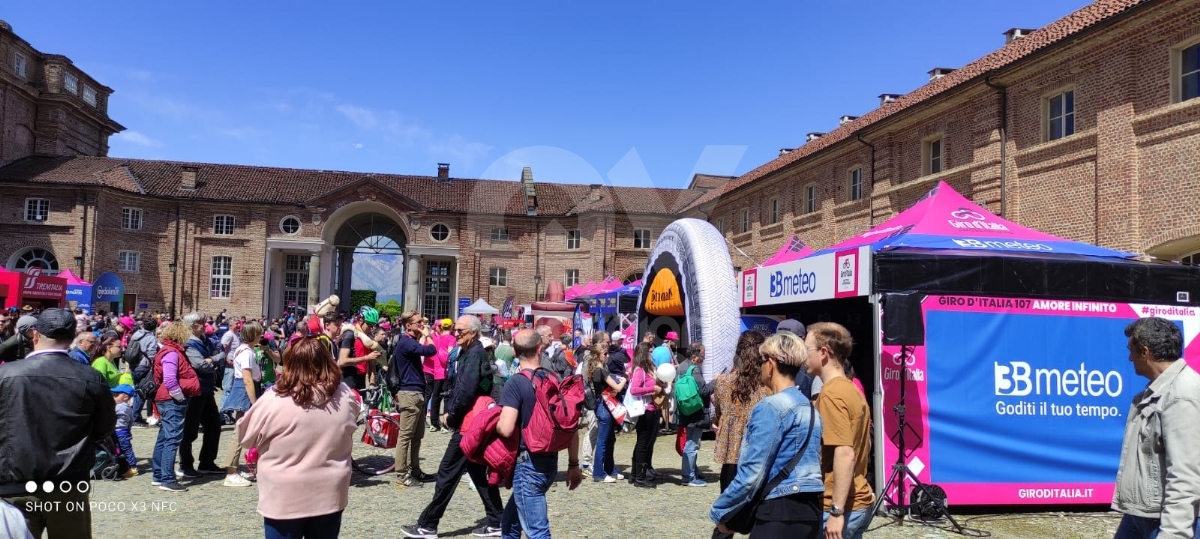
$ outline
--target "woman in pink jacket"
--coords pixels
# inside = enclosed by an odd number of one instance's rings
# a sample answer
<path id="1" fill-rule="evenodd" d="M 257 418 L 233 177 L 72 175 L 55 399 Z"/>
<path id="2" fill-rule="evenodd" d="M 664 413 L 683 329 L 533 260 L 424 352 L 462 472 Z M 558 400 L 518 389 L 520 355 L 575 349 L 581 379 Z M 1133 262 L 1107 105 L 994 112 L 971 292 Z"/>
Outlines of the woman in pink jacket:
<path id="1" fill-rule="evenodd" d="M 653 450 L 658 433 L 660 415 L 654 403 L 654 398 L 663 395 L 664 389 L 657 379 L 655 366 L 651 357 L 652 345 L 644 342 L 637 345 L 634 352 L 633 367 L 631 373 L 630 393 L 635 397 L 644 399 L 646 403 L 645 413 L 636 420 L 636 439 L 632 459 L 633 472 L 630 477 L 630 482 L 638 487 L 655 488 L 654 478 L 651 474 Z"/>
<path id="2" fill-rule="evenodd" d="M 425 399 L 428 404 L 429 428 L 430 432 L 437 432 L 441 430 L 447 430 L 440 423 L 443 386 L 447 376 L 447 369 L 450 350 L 456 343 L 456 339 L 450 332 L 453 322 L 448 319 L 442 319 L 435 324 L 427 342 L 423 339 L 421 344 L 433 344 L 437 350 L 436 355 L 423 358 L 423 369 L 426 381 L 425 392 Z"/>

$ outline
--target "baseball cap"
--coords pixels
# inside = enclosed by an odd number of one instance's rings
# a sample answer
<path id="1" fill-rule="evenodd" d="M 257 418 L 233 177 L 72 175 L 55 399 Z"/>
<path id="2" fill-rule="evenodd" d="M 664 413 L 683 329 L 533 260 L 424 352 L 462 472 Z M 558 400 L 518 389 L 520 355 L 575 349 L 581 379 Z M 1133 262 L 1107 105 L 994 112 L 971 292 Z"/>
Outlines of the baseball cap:
<path id="1" fill-rule="evenodd" d="M 674 341 L 678 342 L 679 341 L 679 337 L 677 332 L 673 331 L 668 331 L 665 336 L 665 340 Z"/>
<path id="2" fill-rule="evenodd" d="M 486 337 L 482 337 L 479 339 L 484 348 L 492 348 L 496 346 L 495 342 L 490 338 Z"/>
<path id="3" fill-rule="evenodd" d="M 111 388 L 111 393 L 117 394 L 119 393 L 128 395 L 132 397 L 134 394 L 134 389 L 131 385 L 125 384 L 120 384 L 116 386 Z"/>
<path id="4" fill-rule="evenodd" d="M 624 340 L 624 334 L 620 331 L 613 331 L 610 336 L 611 340 L 614 342 L 620 342 Z"/>
<path id="5" fill-rule="evenodd" d="M 442 328 L 444 329 L 453 327 L 454 324 L 453 321 L 448 318 L 444 319 L 443 318 L 440 322 Z"/>
<path id="6" fill-rule="evenodd" d="M 789 332 L 801 338 L 805 338 L 807 333 L 805 325 L 797 320 L 792 319 L 788 319 L 780 322 L 777 326 L 776 333 Z"/>
<path id="7" fill-rule="evenodd" d="M 61 341 L 73 339 L 76 334 L 76 323 L 73 313 L 67 310 L 59 308 L 51 308 L 45 310 L 37 317 L 37 321 L 34 327 L 41 335 L 51 339 Z"/>
<path id="8" fill-rule="evenodd" d="M 24 315 L 19 318 L 16 324 L 16 329 L 19 334 L 23 334 L 27 330 L 34 327 L 37 322 L 37 318 L 31 315 Z"/>
<path id="9" fill-rule="evenodd" d="M 132 317 L 124 316 L 119 319 L 119 324 L 127 329 L 134 329 L 135 322 Z"/>

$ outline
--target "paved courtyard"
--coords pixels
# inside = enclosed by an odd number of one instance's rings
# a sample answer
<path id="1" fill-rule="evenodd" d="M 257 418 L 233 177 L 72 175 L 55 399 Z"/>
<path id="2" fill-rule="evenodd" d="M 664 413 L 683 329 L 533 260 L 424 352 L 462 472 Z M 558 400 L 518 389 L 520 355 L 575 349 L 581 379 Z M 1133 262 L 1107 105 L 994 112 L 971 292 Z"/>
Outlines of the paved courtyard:
<path id="1" fill-rule="evenodd" d="M 222 476 L 206 476 L 190 482 L 186 493 L 168 493 L 151 486 L 147 459 L 158 431 L 155 427 L 134 430 L 134 443 L 142 474 L 130 480 L 94 482 L 91 502 L 118 510 L 93 512 L 95 537 L 204 537 L 249 538 L 262 536 L 262 521 L 256 512 L 257 488 L 228 488 L 221 485 Z M 560 483 L 549 494 L 550 519 L 555 537 L 606 538 L 707 538 L 712 530 L 706 512 L 718 492 L 716 468 L 711 465 L 711 443 L 705 442 L 700 458 L 701 467 L 711 481 L 706 488 L 685 487 L 669 481 L 652 490 L 637 489 L 623 481 L 615 484 L 592 483 L 589 478 L 573 493 Z M 351 538 L 399 538 L 398 525 L 413 522 L 432 496 L 433 484 L 408 489 L 394 487 L 390 476 L 368 477 L 354 473 L 349 506 L 344 515 L 341 536 Z M 1004 539 L 1074 538 L 1093 539 L 1113 536 L 1118 518 L 1110 513 L 1041 513 L 1033 514 L 965 515 L 958 517 L 965 525 L 989 531 L 992 537 Z M 439 528 L 441 537 L 469 537 L 469 531 L 479 525 L 482 511 L 478 496 L 462 483 Z M 866 536 L 877 539 L 958 537 L 946 530 L 910 524 L 900 527 L 877 519 Z M 660 437 L 655 453 L 655 468 L 677 478 L 680 464 L 673 447 L 674 437 Z M 427 433 L 422 450 L 423 469 L 434 473 L 450 435 Z M 635 435 L 631 433 L 617 436 L 618 469 L 628 466 Z M 223 455 L 232 427 L 225 427 L 222 442 Z M 153 502 L 169 502 L 156 511 Z M 508 491 L 501 492 L 507 502 Z M 356 450 L 364 446 L 356 441 Z"/>

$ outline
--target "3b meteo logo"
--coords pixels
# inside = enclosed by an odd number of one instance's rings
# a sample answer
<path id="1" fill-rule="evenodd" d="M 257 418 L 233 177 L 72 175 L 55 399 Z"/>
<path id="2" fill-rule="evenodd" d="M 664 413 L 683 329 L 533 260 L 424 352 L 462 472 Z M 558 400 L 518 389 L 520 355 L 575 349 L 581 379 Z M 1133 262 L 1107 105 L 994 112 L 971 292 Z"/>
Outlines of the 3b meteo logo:
<path id="1" fill-rule="evenodd" d="M 1064 370 L 1039 368 L 1034 370 L 1029 363 L 1021 361 L 1012 361 L 1005 364 L 994 362 L 994 380 L 995 396 L 1020 397 L 1032 395 L 1100 397 L 1105 396 L 1116 398 L 1120 396 L 1123 388 L 1123 380 L 1121 374 L 1116 371 L 1087 370 L 1085 363 L 1081 363 L 1079 369 Z"/>

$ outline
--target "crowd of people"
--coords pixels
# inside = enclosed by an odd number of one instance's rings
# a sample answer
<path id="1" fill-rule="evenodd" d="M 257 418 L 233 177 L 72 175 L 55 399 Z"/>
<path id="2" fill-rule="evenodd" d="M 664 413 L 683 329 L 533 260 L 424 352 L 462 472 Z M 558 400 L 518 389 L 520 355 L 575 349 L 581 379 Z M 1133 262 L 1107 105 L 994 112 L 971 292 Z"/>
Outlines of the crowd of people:
<path id="1" fill-rule="evenodd" d="M 732 370 L 707 382 L 702 374 L 707 348 L 697 341 L 680 350 L 678 334 L 647 334 L 629 348 L 622 332 L 557 334 L 548 326 L 490 330 L 475 316 L 436 320 L 410 310 L 392 320 L 367 306 L 350 317 L 331 311 L 270 322 L 193 312 L 182 317 L 93 315 L 54 308 L 35 313 L 2 313 L 0 330 L 0 530 L 19 530 L 28 537 L 91 537 L 90 513 L 30 502 L 88 500 L 87 492 L 47 492 L 26 486 L 47 481 L 89 481 L 96 446 L 110 440 L 118 449 L 124 479 L 139 475 L 131 428 L 158 426 L 151 462 L 151 485 L 168 492 L 187 492 L 186 481 L 204 474 L 224 474 L 224 487 L 257 487 L 266 538 L 337 537 L 348 500 L 353 439 L 363 407 L 361 391 L 377 385 L 388 388 L 401 415 L 394 484 L 414 489 L 433 482 L 432 499 L 412 524 L 398 527 L 404 537 L 432 539 L 464 473 L 483 504 L 485 525 L 471 532 L 475 536 L 549 538 L 550 530 L 546 494 L 558 473 L 560 451 L 568 452 L 567 485 L 573 491 L 588 472 L 596 484 L 625 482 L 652 490 L 667 478 L 653 466 L 656 437 L 674 432 L 682 452 L 679 485 L 707 487 L 697 461 L 703 432 L 713 430 L 720 491 L 711 507 L 712 536 L 862 538 L 875 497 L 867 478 L 872 426 L 866 395 L 850 361 L 853 344 L 849 330 L 835 323 L 783 321 L 772 336 L 749 330 L 739 336 Z M 1195 526 L 1195 512 L 1179 511 L 1176 501 L 1147 497 L 1149 487 L 1178 488 L 1197 468 L 1194 447 L 1173 443 L 1162 449 L 1146 448 L 1146 428 L 1169 440 L 1188 439 L 1200 378 L 1179 360 L 1183 340 L 1176 325 L 1154 318 L 1135 321 L 1126 332 L 1137 373 L 1154 381 L 1134 404 L 1152 411 L 1130 415 L 1114 507 L 1127 513 L 1117 537 L 1143 537 L 1141 531 Z M 515 445 L 510 499 L 504 503 L 492 469 L 469 458 L 462 447 L 466 419 L 490 398 L 500 410 L 493 431 Z M 526 436 L 545 403 L 544 383 L 565 391 L 575 375 L 586 396 L 577 432 L 552 451 L 533 452 Z M 445 453 L 433 475 L 420 470 L 420 445 L 426 430 L 450 432 Z M 615 438 L 630 423 L 636 439 L 625 476 L 616 468 Z M 223 424 L 236 424 L 218 462 Z M 1142 465 L 1174 450 L 1164 469 Z M 203 435 L 197 456 L 192 446 Z"/>

